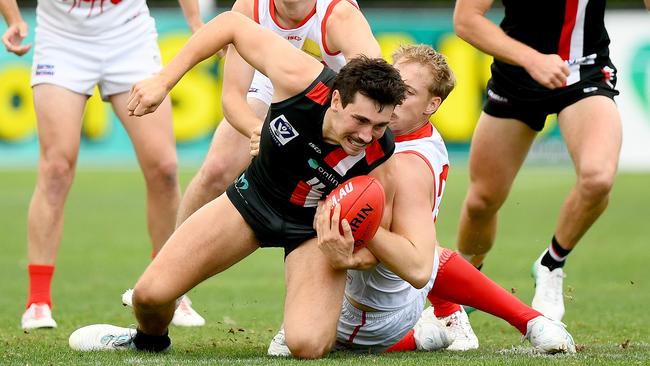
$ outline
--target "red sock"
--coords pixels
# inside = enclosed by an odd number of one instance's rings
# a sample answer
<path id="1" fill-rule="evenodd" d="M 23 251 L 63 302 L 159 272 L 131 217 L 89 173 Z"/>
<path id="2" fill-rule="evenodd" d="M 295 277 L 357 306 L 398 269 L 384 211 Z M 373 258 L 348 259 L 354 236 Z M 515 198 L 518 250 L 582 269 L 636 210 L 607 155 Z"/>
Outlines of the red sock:
<path id="1" fill-rule="evenodd" d="M 54 265 L 38 265 L 30 264 L 28 265 L 29 283 L 29 295 L 27 303 L 27 307 L 34 303 L 45 303 L 52 307 L 51 294 L 50 290 L 51 288 L 51 282 L 54 271 Z"/>
<path id="2" fill-rule="evenodd" d="M 411 351 L 416 350 L 416 346 L 414 336 L 414 331 L 412 328 L 402 339 L 392 346 L 384 352 L 398 352 Z"/>
<path id="3" fill-rule="evenodd" d="M 435 316 L 439 318 L 448 316 L 460 310 L 461 306 L 458 304 L 436 297 L 432 290 L 427 296 L 427 297 L 434 309 Z"/>
<path id="4" fill-rule="evenodd" d="M 443 249 L 440 256 L 440 265 L 434 285 L 429 295 L 437 296 L 454 303 L 468 305 L 480 310 L 491 314 L 505 320 L 525 335 L 528 321 L 542 314 L 526 305 L 513 295 L 495 283 L 456 253 L 448 249 Z"/>

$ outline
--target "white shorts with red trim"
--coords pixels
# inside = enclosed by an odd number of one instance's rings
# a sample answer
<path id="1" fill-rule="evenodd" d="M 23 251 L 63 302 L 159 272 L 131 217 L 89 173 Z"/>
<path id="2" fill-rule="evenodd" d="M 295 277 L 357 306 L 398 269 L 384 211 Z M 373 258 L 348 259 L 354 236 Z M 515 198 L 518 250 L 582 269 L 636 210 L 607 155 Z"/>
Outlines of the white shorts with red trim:
<path id="1" fill-rule="evenodd" d="M 368 352 L 382 352 L 399 341 L 413 328 L 423 312 L 427 299 L 427 295 L 434 285 L 439 265 L 437 250 L 431 278 L 425 287 L 412 290 L 417 292 L 414 300 L 407 303 L 401 308 L 391 311 L 377 311 L 371 312 L 363 311 L 355 307 L 344 296 L 341 313 L 337 327 L 337 337 L 336 348 L 353 351 Z"/>
<path id="2" fill-rule="evenodd" d="M 259 71 L 255 70 L 253 78 L 247 96 L 249 98 L 255 98 L 263 102 L 267 105 L 270 106 L 272 102 L 273 92 L 274 91 L 273 86 L 271 80 Z"/>
<path id="3" fill-rule="evenodd" d="M 83 95 L 92 95 L 97 84 L 103 100 L 107 100 L 109 96 L 129 91 L 133 84 L 152 75 L 160 70 L 162 66 L 157 40 L 157 33 L 153 20 L 142 25 L 135 34 L 130 34 L 119 39 L 94 41 L 91 39 L 81 40 L 51 32 L 44 28 L 37 28 L 32 69 L 31 85 L 48 84 L 53 84 Z"/>

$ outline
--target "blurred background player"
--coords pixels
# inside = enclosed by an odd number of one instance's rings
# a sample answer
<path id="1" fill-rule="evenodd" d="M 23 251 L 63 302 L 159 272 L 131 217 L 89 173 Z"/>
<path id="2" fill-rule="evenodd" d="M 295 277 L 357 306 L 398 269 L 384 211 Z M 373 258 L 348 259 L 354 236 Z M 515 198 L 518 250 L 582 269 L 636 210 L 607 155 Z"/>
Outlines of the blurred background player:
<path id="1" fill-rule="evenodd" d="M 455 343 L 456 332 L 449 329 L 451 325 L 448 318 L 437 319 L 431 307 L 423 312 L 428 292 L 451 300 L 466 302 L 508 321 L 530 340 L 532 345 L 543 353 L 575 352 L 573 341 L 561 323 L 552 321 L 526 305 L 483 275 L 456 254 L 447 249 L 437 248 L 435 222 L 443 195 L 449 163 L 446 147 L 440 135 L 429 121 L 455 86 L 455 78 L 444 57 L 428 45 L 407 45 L 399 48 L 393 55 L 394 64 L 407 86 L 407 97 L 401 106 L 396 107 L 389 126 L 395 134 L 396 148 L 391 173 L 378 176 L 388 195 L 382 226 L 407 239 L 409 244 L 400 248 L 398 241 L 386 247 L 382 242 L 370 242 L 368 249 L 372 254 L 363 265 L 364 270 L 348 270 L 346 288 L 337 333 L 337 347 L 361 352 L 404 351 L 418 350 L 429 351 L 446 348 Z M 339 236 L 342 240 L 331 246 L 322 246 L 323 251 L 334 267 L 346 267 L 347 256 L 352 256 L 353 242 Z M 267 353 L 273 356 L 290 356 L 284 341 L 284 334 L 282 330 L 273 338 Z"/>
<path id="2" fill-rule="evenodd" d="M 457 34 L 466 41 L 495 58 L 491 68 L 492 77 L 487 86 L 487 100 L 472 139 L 469 162 L 470 184 L 460 216 L 457 246 L 461 254 L 479 269 L 495 240 L 498 211 L 506 199 L 513 182 L 538 132 L 543 128 L 547 115 L 557 113 L 559 126 L 575 168 L 577 180 L 561 207 L 555 230 L 548 247 L 533 264 L 536 292 L 531 305 L 552 319 L 560 320 L 564 313 L 562 286 L 564 276 L 563 267 L 570 252 L 606 208 L 616 173 L 621 145 L 621 120 L 613 97 L 619 94 L 616 88 L 616 70 L 609 58 L 609 38 L 604 25 L 605 0 L 580 1 L 574 0 L 556 0 L 540 2 L 527 2 L 504 0 L 505 16 L 499 27 L 484 15 L 493 5 L 493 0 L 457 0 L 453 22 Z"/>
<path id="3" fill-rule="evenodd" d="M 195 211 L 224 192 L 226 188 L 250 162 L 249 149 L 249 140 L 252 130 L 261 125 L 271 103 L 274 88 L 268 78 L 250 66 L 234 51 L 228 54 L 229 71 L 224 73 L 222 101 L 225 118 L 218 125 L 206 157 L 201 167 L 188 186 L 181 200 L 177 222 L 178 226 Z M 293 45 L 318 59 L 336 72 L 351 58 L 361 54 L 371 57 L 381 57 L 380 48 L 355 1 L 350 0 L 237 0 L 231 10 L 241 13 L 286 39 Z"/>
<path id="4" fill-rule="evenodd" d="M 36 35 L 31 80 L 38 126 L 40 150 L 37 181 L 28 212 L 28 250 L 29 294 L 26 310 L 21 319 L 22 329 L 51 328 L 57 325 L 52 316 L 51 282 L 62 234 L 64 205 L 74 177 L 80 141 L 80 134 L 85 104 L 97 84 L 103 100 L 109 101 L 132 141 L 137 158 L 145 179 L 147 191 L 147 224 L 155 255 L 173 231 L 180 195 L 177 173 L 177 162 L 172 125 L 171 103 L 168 98 L 155 114 L 139 119 L 128 115 L 126 109 L 128 93 L 133 83 L 160 70 L 161 65 L 154 19 L 150 16 L 145 0 L 98 2 L 90 1 L 39 0 L 36 12 Z M 18 55 L 26 54 L 32 46 L 22 44 L 28 33 L 28 26 L 23 20 L 15 0 L 2 0 L 0 10 L 8 26 L 2 40 L 7 50 Z M 179 0 L 192 32 L 202 25 L 196 0 Z M 182 325 L 197 325 L 197 315 L 189 306 L 188 299 L 178 309 L 175 323 Z"/>

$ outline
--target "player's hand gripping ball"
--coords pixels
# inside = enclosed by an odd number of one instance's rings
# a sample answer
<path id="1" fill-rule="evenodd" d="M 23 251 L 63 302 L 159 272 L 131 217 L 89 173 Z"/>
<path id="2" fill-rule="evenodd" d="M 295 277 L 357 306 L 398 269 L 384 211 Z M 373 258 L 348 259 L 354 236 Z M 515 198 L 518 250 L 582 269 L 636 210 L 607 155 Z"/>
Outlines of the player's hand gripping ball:
<path id="1" fill-rule="evenodd" d="M 355 242 L 354 247 L 354 251 L 366 246 L 376 233 L 380 225 L 383 214 L 385 199 L 384 190 L 382 186 L 376 179 L 369 176 L 357 176 L 346 181 L 331 192 L 325 200 L 331 204 L 332 210 L 338 203 L 341 207 L 340 214 L 340 220 L 346 219 L 350 225 Z M 343 234 L 343 230 L 339 223 L 340 234 Z"/>

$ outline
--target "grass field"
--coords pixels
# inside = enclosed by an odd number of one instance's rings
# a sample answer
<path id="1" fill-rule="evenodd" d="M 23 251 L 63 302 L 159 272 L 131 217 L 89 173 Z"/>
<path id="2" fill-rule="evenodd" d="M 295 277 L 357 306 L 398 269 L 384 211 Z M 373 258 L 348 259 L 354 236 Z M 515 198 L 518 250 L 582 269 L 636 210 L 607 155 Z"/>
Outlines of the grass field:
<path id="1" fill-rule="evenodd" d="M 101 171 L 80 170 L 66 206 L 66 225 L 53 285 L 54 312 L 60 328 L 24 333 L 20 328 L 19 319 L 24 307 L 27 289 L 25 246 L 27 208 L 36 173 L 27 171 L 0 171 L 0 279 L 0 365 L 119 364 L 282 364 L 299 362 L 265 357 L 266 347 L 281 321 L 283 298 L 282 251 L 274 249 L 261 250 L 223 274 L 207 281 L 191 292 L 195 306 L 208 320 L 206 327 L 194 330 L 171 328 L 174 349 L 169 354 L 153 355 L 127 352 L 83 354 L 70 351 L 66 339 L 75 328 L 92 323 L 110 323 L 125 326 L 135 323 L 130 311 L 120 305 L 121 292 L 133 284 L 148 262 L 150 250 L 145 228 L 143 183 L 138 171 Z M 374 364 L 417 365 L 515 365 L 560 364 L 612 365 L 650 364 L 650 280 L 648 239 L 650 235 L 650 174 L 620 174 L 609 209 L 568 260 L 565 284 L 567 307 L 565 320 L 579 347 L 578 355 L 550 357 L 530 354 L 527 343 L 521 343 L 519 334 L 503 321 L 481 313 L 471 315 L 471 319 L 481 343 L 480 350 L 463 353 L 444 352 L 362 356 L 339 353 L 314 363 L 338 365 Z M 524 301 L 531 302 L 533 288 L 529 273 L 531 263 L 550 240 L 560 203 L 574 180 L 571 170 L 528 169 L 522 172 L 502 213 L 497 243 L 483 271 Z M 452 171 L 439 219 L 439 240 L 446 246 L 453 247 L 458 214 L 467 183 L 466 167 L 457 167 Z M 192 172 L 183 172 L 183 183 L 190 178 Z"/>

